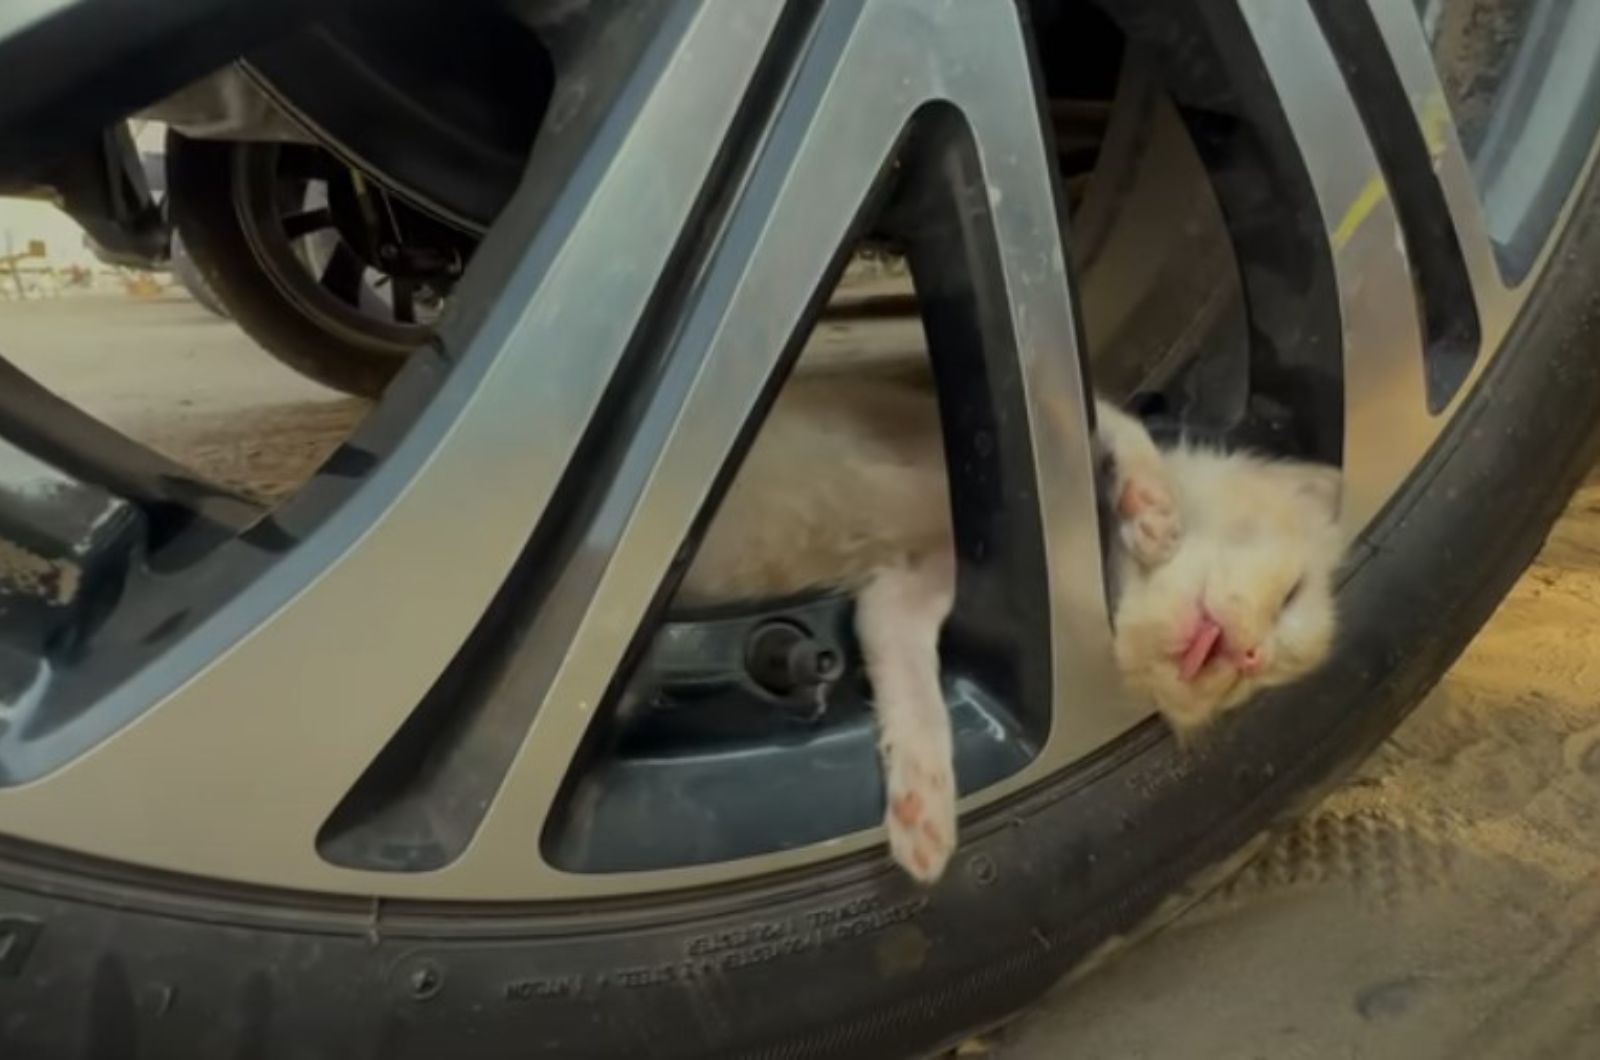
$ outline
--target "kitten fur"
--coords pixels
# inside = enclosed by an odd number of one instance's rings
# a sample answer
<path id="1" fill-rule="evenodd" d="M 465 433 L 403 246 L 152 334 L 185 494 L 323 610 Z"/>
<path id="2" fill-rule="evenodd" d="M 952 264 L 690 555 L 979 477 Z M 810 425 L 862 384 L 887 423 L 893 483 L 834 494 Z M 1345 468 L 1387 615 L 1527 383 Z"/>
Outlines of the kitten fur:
<path id="1" fill-rule="evenodd" d="M 679 590 L 685 604 L 714 603 L 832 586 L 856 594 L 856 625 L 877 712 L 886 789 L 885 825 L 894 859 L 920 882 L 936 881 L 955 849 L 957 817 L 950 720 L 939 681 L 938 633 L 954 602 L 956 575 L 940 420 L 926 372 L 800 370 L 785 385 L 726 495 Z M 1195 730 L 1265 687 L 1288 683 L 1318 667 L 1330 650 L 1336 625 L 1331 579 L 1340 557 L 1337 469 L 1185 445 L 1159 451 L 1140 421 L 1101 400 L 1097 407 L 1097 442 L 1110 460 L 1119 526 L 1114 553 L 1119 591 L 1113 611 L 1115 661 L 1130 687 L 1146 695 L 1180 735 Z"/>

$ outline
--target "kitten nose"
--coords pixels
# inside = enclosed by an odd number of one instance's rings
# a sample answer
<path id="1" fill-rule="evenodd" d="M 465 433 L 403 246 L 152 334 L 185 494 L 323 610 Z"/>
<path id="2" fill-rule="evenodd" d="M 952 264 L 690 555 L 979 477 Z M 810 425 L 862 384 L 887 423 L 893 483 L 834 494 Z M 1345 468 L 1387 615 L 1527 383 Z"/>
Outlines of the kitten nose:
<path id="1" fill-rule="evenodd" d="M 1237 665 L 1240 672 L 1246 675 L 1253 675 L 1260 671 L 1264 662 L 1263 654 L 1259 647 L 1251 647 L 1239 652 Z"/>

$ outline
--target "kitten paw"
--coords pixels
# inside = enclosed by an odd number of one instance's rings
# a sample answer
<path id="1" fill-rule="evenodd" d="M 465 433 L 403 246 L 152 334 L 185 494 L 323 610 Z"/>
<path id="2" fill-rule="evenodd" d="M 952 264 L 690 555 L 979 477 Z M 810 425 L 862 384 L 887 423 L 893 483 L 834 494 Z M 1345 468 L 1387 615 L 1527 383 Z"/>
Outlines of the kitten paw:
<path id="1" fill-rule="evenodd" d="M 1134 474 L 1125 476 L 1118 496 L 1117 510 L 1121 520 L 1120 533 L 1124 545 L 1139 563 L 1147 567 L 1159 566 L 1169 560 L 1176 551 L 1182 536 L 1182 523 L 1172 491 L 1159 475 Z"/>
<path id="2" fill-rule="evenodd" d="M 929 754 L 890 748 L 886 753 L 888 807 L 885 822 L 893 859 L 920 883 L 932 884 L 940 878 L 956 846 L 957 832 L 956 791 L 953 767 L 949 753 Z"/>

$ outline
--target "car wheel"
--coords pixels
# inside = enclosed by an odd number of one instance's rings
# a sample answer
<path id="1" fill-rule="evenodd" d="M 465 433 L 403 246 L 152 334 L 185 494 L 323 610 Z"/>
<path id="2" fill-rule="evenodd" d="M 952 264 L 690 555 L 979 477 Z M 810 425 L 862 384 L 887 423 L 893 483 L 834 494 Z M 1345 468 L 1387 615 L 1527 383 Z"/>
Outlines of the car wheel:
<path id="1" fill-rule="evenodd" d="M 1525 4 L 1516 53 L 1469 82 L 1482 123 L 1458 132 L 1424 23 L 1405 4 L 1108 4 L 1132 56 L 1155 71 L 1215 193 L 1237 300 L 1212 319 L 1243 321 L 1245 340 L 1112 373 L 1078 334 L 1096 332 L 1063 243 L 1057 159 L 1040 103 L 1078 5 L 1041 5 L 1031 22 L 1006 0 L 883 3 L 659 5 L 574 36 L 526 177 L 453 295 L 455 311 L 388 390 L 380 407 L 299 496 L 252 519 L 161 510 L 100 485 L 84 460 L 51 491 L 7 490 L 0 515 L 48 535 L 73 576 L 34 580 L 31 618 L 2 626 L 8 697 L 0 744 L 0 1029 L 8 1056 L 450 1056 L 915 1057 L 1003 1017 L 1172 908 L 1372 748 L 1437 680 L 1530 558 L 1600 444 L 1600 185 L 1592 166 L 1600 108 L 1600 7 Z M 854 658 L 820 713 L 805 681 L 752 666 L 750 646 L 776 629 L 852 651 L 847 601 L 825 595 L 693 614 L 671 610 L 672 591 L 736 465 L 860 236 L 903 249 L 915 284 L 947 431 L 961 589 L 943 650 L 963 796 L 963 844 L 938 887 L 917 889 L 886 858 L 872 723 Z M 1232 716 L 1187 750 L 1121 690 L 1111 665 L 1087 379 L 1101 376 L 1173 422 L 1343 464 L 1352 555 L 1339 587 L 1344 634 L 1325 670 Z"/>
<path id="2" fill-rule="evenodd" d="M 459 275 L 475 239 L 421 213 L 313 145 L 199 140 L 169 131 L 165 158 L 173 227 L 207 286 L 248 335 L 279 360 L 317 382 L 359 396 L 378 396 L 415 349 L 430 340 L 445 297 Z"/>

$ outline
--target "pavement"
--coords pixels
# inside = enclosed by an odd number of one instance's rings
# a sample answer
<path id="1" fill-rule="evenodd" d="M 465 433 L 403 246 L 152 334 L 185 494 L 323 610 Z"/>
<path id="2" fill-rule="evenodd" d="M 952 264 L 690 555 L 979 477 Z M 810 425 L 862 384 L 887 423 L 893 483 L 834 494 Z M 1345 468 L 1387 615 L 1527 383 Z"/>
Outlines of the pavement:
<path id="1" fill-rule="evenodd" d="M 1600 659 L 1600 477 L 1581 490 L 1540 556 L 1435 693 L 1356 776 L 1262 853 L 1241 875 L 1154 937 L 1054 992 L 1003 1031 L 970 1043 L 961 1051 L 1006 1060 L 1317 1058 L 1576 1057 L 1600 1052 Z M 125 432 L 212 477 L 269 498 L 291 490 L 362 416 L 366 406 L 302 380 L 255 348 L 234 328 L 182 297 L 146 301 L 106 297 L 0 304 L 0 351 L 41 382 Z M 828 345 L 848 347 L 854 325 L 825 325 Z"/>

